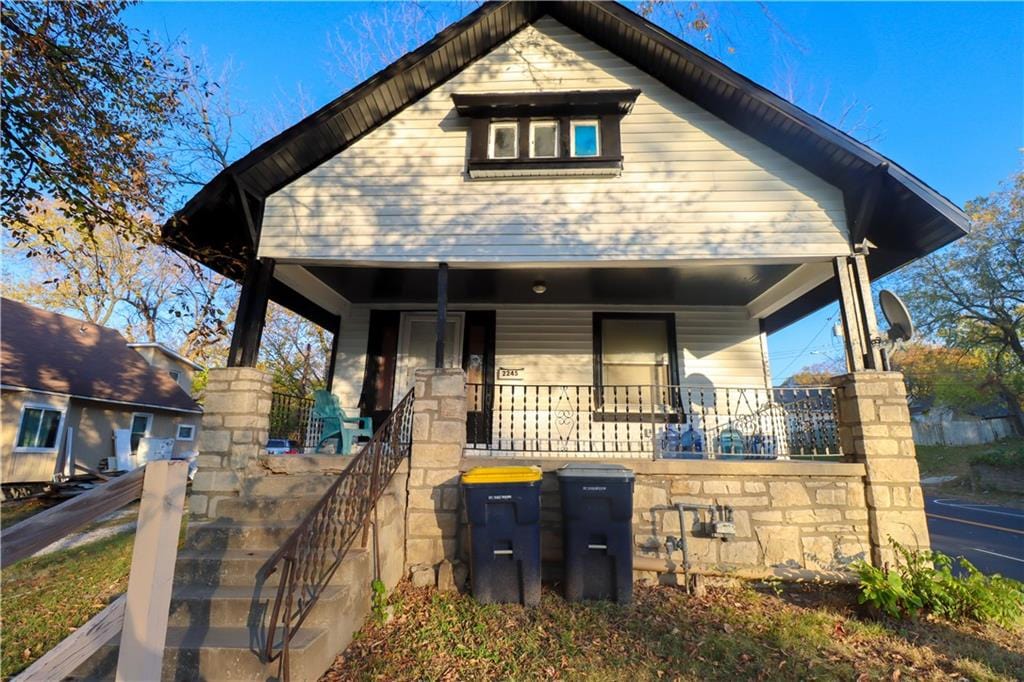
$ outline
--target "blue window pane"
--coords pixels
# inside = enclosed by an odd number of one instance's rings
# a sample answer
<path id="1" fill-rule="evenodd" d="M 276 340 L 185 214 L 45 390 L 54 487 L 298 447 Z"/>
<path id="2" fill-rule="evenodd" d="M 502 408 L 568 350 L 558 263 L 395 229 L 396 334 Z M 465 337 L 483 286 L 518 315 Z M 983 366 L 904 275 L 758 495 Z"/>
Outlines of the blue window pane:
<path id="1" fill-rule="evenodd" d="M 576 156 L 597 156 L 598 152 L 597 129 L 597 124 L 593 125 L 576 125 L 573 130 L 574 140 L 574 150 Z"/>

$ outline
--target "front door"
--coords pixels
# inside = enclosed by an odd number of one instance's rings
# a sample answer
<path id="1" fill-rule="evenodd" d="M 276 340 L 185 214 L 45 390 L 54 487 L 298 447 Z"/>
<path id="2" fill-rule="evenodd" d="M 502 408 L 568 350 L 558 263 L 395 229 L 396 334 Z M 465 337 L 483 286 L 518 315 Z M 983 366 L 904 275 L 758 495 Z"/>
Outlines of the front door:
<path id="1" fill-rule="evenodd" d="M 437 315 L 432 312 L 402 312 L 398 343 L 398 351 L 392 404 L 393 408 L 415 384 L 415 370 L 434 367 L 435 357 Z M 464 313 L 448 313 L 446 320 L 445 353 L 444 366 L 449 368 L 462 366 Z"/>

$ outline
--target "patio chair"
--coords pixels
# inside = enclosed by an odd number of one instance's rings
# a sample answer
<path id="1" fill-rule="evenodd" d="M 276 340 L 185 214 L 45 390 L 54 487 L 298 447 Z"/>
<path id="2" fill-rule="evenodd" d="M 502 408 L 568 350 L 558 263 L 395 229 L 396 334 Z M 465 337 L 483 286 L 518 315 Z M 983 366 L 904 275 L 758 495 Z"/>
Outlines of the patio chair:
<path id="1" fill-rule="evenodd" d="M 322 420 L 323 428 L 321 437 L 316 447 L 317 452 L 327 440 L 339 438 L 341 446 L 338 450 L 338 454 L 350 454 L 352 445 L 361 435 L 371 439 L 373 435 L 372 420 L 368 417 L 348 417 L 340 406 L 337 396 L 323 390 L 317 390 L 314 394 L 313 416 Z"/>

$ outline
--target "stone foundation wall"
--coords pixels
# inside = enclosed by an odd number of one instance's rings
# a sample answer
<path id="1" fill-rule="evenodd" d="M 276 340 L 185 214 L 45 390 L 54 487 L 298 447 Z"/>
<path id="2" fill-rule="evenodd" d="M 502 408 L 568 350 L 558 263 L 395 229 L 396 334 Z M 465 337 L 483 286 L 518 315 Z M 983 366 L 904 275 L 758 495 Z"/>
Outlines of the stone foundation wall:
<path id="1" fill-rule="evenodd" d="M 215 518 L 217 501 L 227 497 L 236 497 L 239 493 L 246 468 L 263 450 L 267 441 L 272 394 L 271 376 L 255 367 L 209 368 L 204 404 L 204 411 L 198 443 L 198 470 L 193 481 L 190 499 L 190 511 L 194 518 Z"/>
<path id="2" fill-rule="evenodd" d="M 702 536 L 694 526 L 694 512 L 687 512 L 687 543 L 691 564 L 695 569 L 800 578 L 812 573 L 836 577 L 848 570 L 850 562 L 870 559 L 868 516 L 865 504 L 863 465 L 842 463 L 653 461 L 645 460 L 615 460 L 635 472 L 634 507 L 634 543 L 637 556 L 666 559 L 665 538 L 681 536 L 678 512 L 671 506 L 677 503 L 700 505 L 724 504 L 733 507 L 736 536 L 726 541 Z M 542 552 L 545 562 L 561 563 L 562 554 L 560 497 L 555 469 L 565 464 L 565 460 L 499 460 L 487 457 L 464 457 L 459 468 L 464 471 L 473 467 L 534 464 L 545 470 L 542 488 Z M 468 534 L 464 514 L 460 514 L 460 555 L 464 561 L 468 555 Z M 678 563 L 682 556 L 677 550 L 671 558 Z M 708 520 L 708 512 L 700 512 L 701 520 Z"/>

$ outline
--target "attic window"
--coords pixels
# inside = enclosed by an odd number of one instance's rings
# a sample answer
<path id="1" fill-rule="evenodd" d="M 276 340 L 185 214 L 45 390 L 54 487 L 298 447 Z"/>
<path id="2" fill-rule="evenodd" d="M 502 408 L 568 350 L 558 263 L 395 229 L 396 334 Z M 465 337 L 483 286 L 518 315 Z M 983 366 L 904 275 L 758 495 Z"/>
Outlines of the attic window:
<path id="1" fill-rule="evenodd" d="M 556 158 L 558 154 L 558 122 L 554 120 L 530 121 L 530 158 Z"/>
<path id="2" fill-rule="evenodd" d="M 514 159 L 518 157 L 518 123 L 514 121 L 506 122 L 492 122 L 489 127 L 488 159 Z"/>
<path id="3" fill-rule="evenodd" d="M 599 140 L 599 134 L 600 126 L 597 120 L 589 121 L 572 121 L 571 138 L 571 157 L 595 157 L 599 156 L 600 145 Z"/>
<path id="4" fill-rule="evenodd" d="M 620 121 L 631 111 L 639 90 L 602 90 L 480 94 L 452 94 L 458 114 L 470 119 L 470 149 L 467 168 L 471 178 L 530 176 L 592 175 L 616 176 L 620 174 L 623 162 L 620 140 Z"/>

